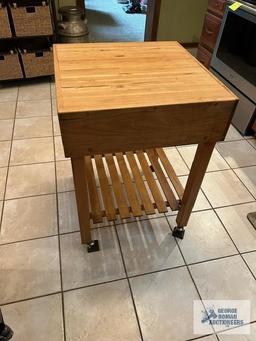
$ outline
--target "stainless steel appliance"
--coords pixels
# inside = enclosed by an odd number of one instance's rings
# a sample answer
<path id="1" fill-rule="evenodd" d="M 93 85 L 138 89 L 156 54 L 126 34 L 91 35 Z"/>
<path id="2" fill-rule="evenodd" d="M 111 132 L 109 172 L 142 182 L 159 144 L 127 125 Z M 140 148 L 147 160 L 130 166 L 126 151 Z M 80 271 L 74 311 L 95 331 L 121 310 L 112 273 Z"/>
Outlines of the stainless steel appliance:
<path id="1" fill-rule="evenodd" d="M 222 24 L 211 62 L 211 69 L 240 99 L 232 122 L 241 133 L 246 134 L 250 133 L 250 127 L 252 122 L 254 122 L 256 114 L 256 5 L 251 4 L 244 1 L 240 1 L 242 5 L 234 12 L 229 6 L 236 1 L 230 0 L 227 4 Z"/>

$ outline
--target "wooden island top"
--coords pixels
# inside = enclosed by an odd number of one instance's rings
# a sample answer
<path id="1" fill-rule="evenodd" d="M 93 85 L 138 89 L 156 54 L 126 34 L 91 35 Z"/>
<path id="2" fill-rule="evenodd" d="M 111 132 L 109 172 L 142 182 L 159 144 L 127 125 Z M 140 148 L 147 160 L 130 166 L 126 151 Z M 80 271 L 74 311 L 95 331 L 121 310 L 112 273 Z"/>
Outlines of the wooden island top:
<path id="1" fill-rule="evenodd" d="M 68 114 L 72 112 L 81 112 L 118 109 L 123 109 L 162 106 L 170 106 L 181 104 L 229 101 L 233 101 L 237 98 L 177 42 L 133 42 L 131 43 L 105 43 L 83 44 L 62 44 L 54 46 L 55 62 L 55 72 L 58 107 L 58 114 Z"/>

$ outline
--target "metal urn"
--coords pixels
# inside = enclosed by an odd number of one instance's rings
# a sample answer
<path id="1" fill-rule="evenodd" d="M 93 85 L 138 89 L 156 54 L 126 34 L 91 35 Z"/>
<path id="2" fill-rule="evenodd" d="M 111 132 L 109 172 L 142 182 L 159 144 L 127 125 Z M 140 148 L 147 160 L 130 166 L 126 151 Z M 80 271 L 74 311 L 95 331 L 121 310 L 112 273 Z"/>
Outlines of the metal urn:
<path id="1" fill-rule="evenodd" d="M 74 6 L 64 6 L 59 9 L 59 13 L 61 16 L 61 21 L 57 25 L 57 30 L 59 39 L 58 40 L 62 43 L 75 43 L 88 42 L 88 32 L 87 21 L 84 17 L 84 11 L 78 7 Z"/>

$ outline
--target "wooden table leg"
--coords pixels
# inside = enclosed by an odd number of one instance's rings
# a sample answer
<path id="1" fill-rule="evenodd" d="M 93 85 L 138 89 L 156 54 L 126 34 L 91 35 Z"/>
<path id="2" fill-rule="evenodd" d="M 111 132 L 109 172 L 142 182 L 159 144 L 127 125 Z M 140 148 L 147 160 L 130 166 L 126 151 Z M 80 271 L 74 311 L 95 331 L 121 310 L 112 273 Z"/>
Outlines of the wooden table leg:
<path id="1" fill-rule="evenodd" d="M 77 208 L 80 227 L 81 241 L 84 244 L 88 244 L 88 252 L 97 251 L 98 249 L 98 241 L 93 241 L 91 237 L 90 225 L 90 221 L 89 202 L 87 181 L 86 172 L 85 161 L 84 157 L 80 157 L 76 158 L 71 158 L 73 174 L 75 189 Z"/>
<path id="2" fill-rule="evenodd" d="M 184 228 L 187 224 L 195 202 L 206 171 L 215 145 L 215 143 L 203 143 L 198 145 L 198 146 L 194 160 L 191 169 L 187 183 L 181 203 L 178 215 L 176 220 L 177 224 L 173 232 L 173 236 L 183 239 L 185 233 Z"/>

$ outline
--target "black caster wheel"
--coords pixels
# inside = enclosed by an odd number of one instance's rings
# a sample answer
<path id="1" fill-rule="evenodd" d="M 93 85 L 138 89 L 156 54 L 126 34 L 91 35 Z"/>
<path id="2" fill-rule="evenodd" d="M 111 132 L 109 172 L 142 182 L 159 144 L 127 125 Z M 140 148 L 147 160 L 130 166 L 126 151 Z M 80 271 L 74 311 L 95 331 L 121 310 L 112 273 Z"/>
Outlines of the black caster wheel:
<path id="1" fill-rule="evenodd" d="M 184 238 L 185 231 L 184 227 L 175 227 L 172 233 L 173 236 L 177 238 L 182 239 Z"/>
<path id="2" fill-rule="evenodd" d="M 3 329 L 0 334 L 0 341 L 7 341 L 11 339 L 13 335 L 13 332 L 9 326 L 5 325 Z"/>
<path id="3" fill-rule="evenodd" d="M 88 249 L 88 253 L 95 252 L 99 251 L 99 244 L 98 240 L 93 240 L 88 244 L 87 251 Z"/>

